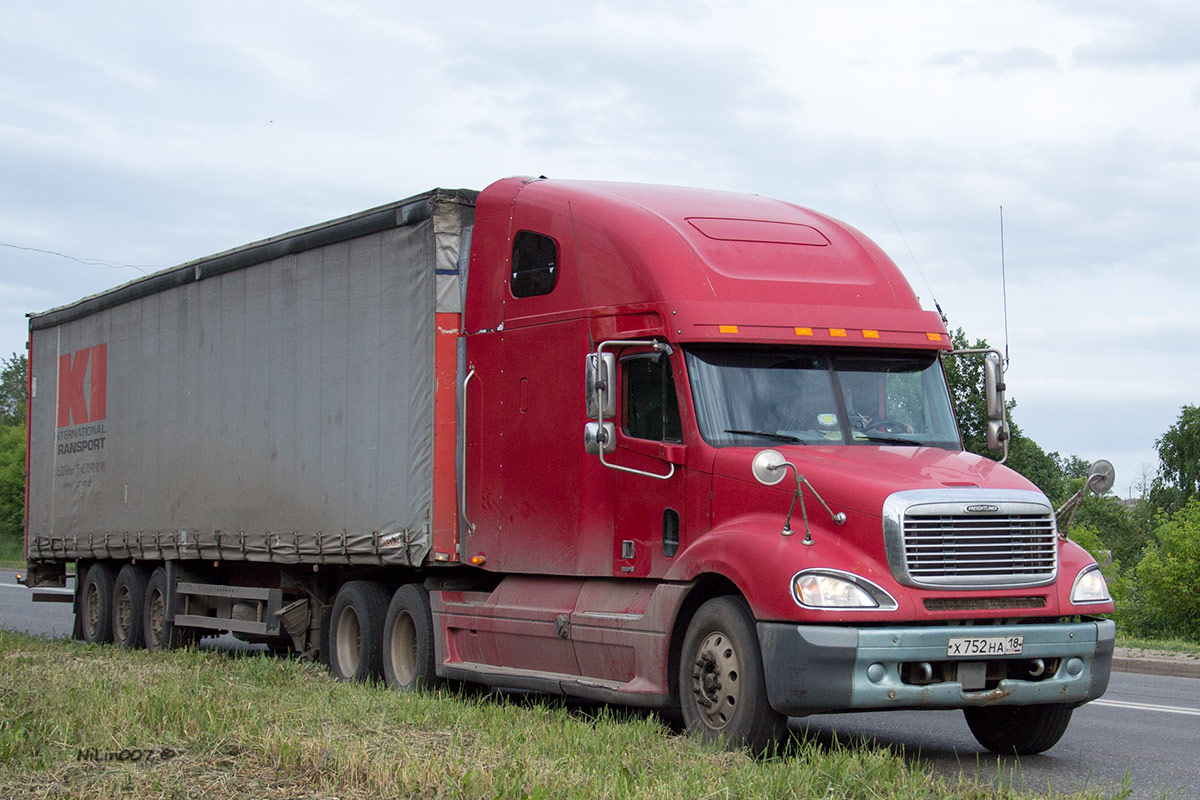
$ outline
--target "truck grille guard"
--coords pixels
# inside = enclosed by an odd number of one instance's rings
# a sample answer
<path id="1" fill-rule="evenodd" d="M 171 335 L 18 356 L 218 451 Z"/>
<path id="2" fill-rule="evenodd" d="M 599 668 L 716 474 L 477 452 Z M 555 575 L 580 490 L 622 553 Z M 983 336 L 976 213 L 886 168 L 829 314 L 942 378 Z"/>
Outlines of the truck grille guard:
<path id="1" fill-rule="evenodd" d="M 1053 508 L 1041 493 L 1021 490 L 940 489 L 903 491 L 892 494 L 884 503 L 883 524 L 886 553 L 893 577 L 904 586 L 935 589 L 1000 589 L 1048 585 L 1056 579 L 1058 542 Z"/>

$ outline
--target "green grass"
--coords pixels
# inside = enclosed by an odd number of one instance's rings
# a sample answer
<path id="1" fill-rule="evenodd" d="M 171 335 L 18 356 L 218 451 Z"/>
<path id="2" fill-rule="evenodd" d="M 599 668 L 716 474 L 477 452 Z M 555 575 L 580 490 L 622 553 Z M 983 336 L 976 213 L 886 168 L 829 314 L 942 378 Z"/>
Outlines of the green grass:
<path id="1" fill-rule="evenodd" d="M 0 796 L 130 798 L 197 796 L 283 798 L 299 797 L 542 798 L 950 798 L 954 800 L 1006 800 L 1032 796 L 969 781 L 934 778 L 888 750 L 862 744 L 829 746 L 801 738 L 786 745 L 783 755 L 761 759 L 711 749 L 667 731 L 655 717 L 592 706 L 574 707 L 548 699 L 488 695 L 398 694 L 376 687 L 338 683 L 319 665 L 262 656 L 236 657 L 212 651 L 134 652 L 0 631 Z M 156 758 L 135 762 L 106 759 L 121 752 L 150 751 Z"/>
<path id="2" fill-rule="evenodd" d="M 1192 656 L 1200 659 L 1200 643 L 1192 641 L 1179 639 L 1149 639 L 1125 636 L 1121 634 L 1119 628 L 1115 643 L 1117 647 L 1129 648 L 1139 650 L 1154 651 Z"/>
<path id="3" fill-rule="evenodd" d="M 15 534 L 4 531 L 0 533 L 0 567 L 23 569 L 26 565 L 23 554 L 23 539 L 20 533 Z"/>

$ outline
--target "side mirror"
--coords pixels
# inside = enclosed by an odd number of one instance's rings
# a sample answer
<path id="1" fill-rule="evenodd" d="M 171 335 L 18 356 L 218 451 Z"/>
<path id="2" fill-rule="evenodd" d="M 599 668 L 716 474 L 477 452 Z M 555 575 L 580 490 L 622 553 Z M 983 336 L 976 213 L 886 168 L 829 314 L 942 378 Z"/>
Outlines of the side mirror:
<path id="1" fill-rule="evenodd" d="M 1009 438 L 1010 434 L 1007 421 L 1003 420 L 991 420 L 988 424 L 986 436 L 986 445 L 988 450 L 993 451 L 1001 450 L 1005 448 L 1005 443 Z"/>
<path id="2" fill-rule="evenodd" d="M 615 416 L 615 394 L 613 390 L 613 378 L 616 373 L 615 355 L 611 353 L 589 353 L 586 358 L 585 367 L 585 391 L 587 416 L 593 419 L 604 417 L 610 418 Z"/>
<path id="3" fill-rule="evenodd" d="M 987 418 L 992 421 L 1003 421 L 1005 417 L 1005 408 L 1004 397 L 1005 387 L 1001 365 L 998 359 L 989 354 L 984 360 L 984 376 Z M 989 449 L 999 449 L 992 448 L 989 444 Z"/>
<path id="4" fill-rule="evenodd" d="M 1102 495 L 1108 492 L 1115 483 L 1115 470 L 1112 464 L 1104 459 L 1099 459 L 1091 465 L 1084 485 L 1095 494 Z"/>
<path id="5" fill-rule="evenodd" d="M 1103 459 L 1099 459 L 1091 465 L 1083 486 L 1056 511 L 1056 521 L 1060 537 L 1065 539 L 1073 517 L 1086 494 L 1090 491 L 1098 495 L 1102 495 L 1111 489 L 1115 480 L 1115 470 L 1110 462 Z"/>
<path id="6" fill-rule="evenodd" d="M 784 467 L 787 462 L 782 454 L 772 449 L 766 449 L 759 452 L 754 458 L 751 466 L 753 475 L 758 482 L 767 486 L 772 486 L 782 481 L 786 475 L 786 471 Z"/>
<path id="7" fill-rule="evenodd" d="M 585 424 L 585 452 L 589 455 L 599 455 L 602 451 L 606 454 L 614 453 L 616 446 L 615 425 L 610 422 L 604 422 L 602 428 L 598 422 L 590 422 Z"/>

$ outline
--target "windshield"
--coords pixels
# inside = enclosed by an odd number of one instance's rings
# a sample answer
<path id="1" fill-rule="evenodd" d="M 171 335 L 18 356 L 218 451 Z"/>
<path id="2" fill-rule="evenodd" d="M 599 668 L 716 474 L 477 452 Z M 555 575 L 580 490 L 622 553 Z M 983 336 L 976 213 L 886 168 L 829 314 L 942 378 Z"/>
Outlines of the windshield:
<path id="1" fill-rule="evenodd" d="M 701 436 L 713 446 L 761 446 L 765 442 L 859 445 L 888 444 L 962 449 L 942 369 L 935 352 L 831 351 L 789 348 L 706 345 L 686 348 L 687 365 Z"/>

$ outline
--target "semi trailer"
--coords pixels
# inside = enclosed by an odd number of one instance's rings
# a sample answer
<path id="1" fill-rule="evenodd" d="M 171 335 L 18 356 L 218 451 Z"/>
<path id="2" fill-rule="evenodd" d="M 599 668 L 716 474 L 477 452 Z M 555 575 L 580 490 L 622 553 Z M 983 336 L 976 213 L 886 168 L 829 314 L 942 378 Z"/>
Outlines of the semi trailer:
<path id="1" fill-rule="evenodd" d="M 75 564 L 75 636 L 126 647 L 171 648 L 220 631 L 322 660 L 342 680 L 381 680 L 400 690 L 464 681 L 680 712 L 694 734 L 733 746 L 770 747 L 790 716 L 889 709 L 962 709 L 978 742 L 996 752 L 1040 753 L 1060 739 L 1074 708 L 1104 693 L 1114 644 L 1113 604 L 1094 559 L 1059 532 L 1052 504 L 1031 482 L 994 460 L 965 452 L 941 361 L 953 351 L 942 317 L 925 309 L 886 253 L 851 226 L 793 204 L 752 195 L 634 184 L 507 178 L 479 191 L 441 189 L 171 268 L 30 318 L 26 551 L 29 587 L 62 587 Z M 1004 447 L 1004 383 L 997 353 L 969 354 L 984 359 L 990 446 Z"/>

